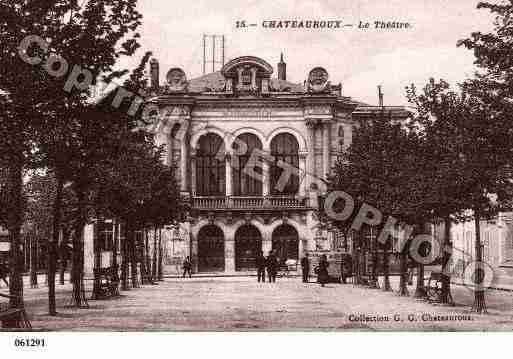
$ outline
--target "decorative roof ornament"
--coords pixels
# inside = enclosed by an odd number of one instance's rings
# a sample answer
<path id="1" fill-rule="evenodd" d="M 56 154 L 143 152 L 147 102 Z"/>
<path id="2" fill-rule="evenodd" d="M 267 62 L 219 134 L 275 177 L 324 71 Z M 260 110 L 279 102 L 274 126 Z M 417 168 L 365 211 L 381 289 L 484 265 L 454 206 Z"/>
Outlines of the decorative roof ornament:
<path id="1" fill-rule="evenodd" d="M 166 92 L 187 92 L 187 85 L 188 85 L 185 72 L 180 68 L 173 68 L 168 71 L 166 76 L 167 84 L 166 88 Z"/>
<path id="2" fill-rule="evenodd" d="M 324 92 L 329 91 L 331 86 L 329 80 L 328 82 L 329 76 L 328 72 L 324 68 L 320 67 L 316 67 L 311 70 L 308 76 L 306 92 L 313 93 L 320 93 Z"/>

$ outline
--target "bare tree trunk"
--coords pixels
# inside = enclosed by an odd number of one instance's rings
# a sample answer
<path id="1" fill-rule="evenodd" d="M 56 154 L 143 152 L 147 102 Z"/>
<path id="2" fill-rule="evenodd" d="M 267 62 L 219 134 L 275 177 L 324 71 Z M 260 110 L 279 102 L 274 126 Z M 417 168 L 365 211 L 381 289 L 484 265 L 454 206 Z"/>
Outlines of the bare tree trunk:
<path id="1" fill-rule="evenodd" d="M 30 235 L 30 272 L 29 274 L 30 278 L 30 284 L 31 288 L 37 288 L 38 286 L 38 280 L 37 276 L 38 270 L 37 239 L 34 235 Z"/>
<path id="2" fill-rule="evenodd" d="M 56 173 L 56 192 L 53 205 L 52 236 L 49 243 L 48 250 L 48 265 L 47 263 L 48 283 L 49 315 L 54 316 L 57 314 L 56 308 L 55 289 L 55 278 L 57 270 L 57 261 L 58 251 L 57 251 L 59 239 L 61 218 L 62 196 L 64 183 L 60 175 Z"/>
<path id="3" fill-rule="evenodd" d="M 102 296 L 100 292 L 101 291 L 100 286 L 101 277 L 100 279 L 101 259 L 101 255 L 99 239 L 99 233 L 100 219 L 97 218 L 93 225 L 93 253 L 94 257 L 93 270 L 93 284 L 92 299 L 101 299 Z"/>
<path id="4" fill-rule="evenodd" d="M 129 235 L 128 230 L 126 225 L 124 225 L 125 232 L 124 233 L 124 239 L 120 244 L 122 260 L 121 265 L 121 289 L 124 290 L 129 290 L 128 281 L 128 263 L 129 259 L 128 242 L 128 237 Z"/>
<path id="5" fill-rule="evenodd" d="M 451 271 L 449 267 L 452 254 L 452 250 L 451 229 L 451 220 L 449 215 L 444 218 L 444 243 L 442 249 L 443 254 L 442 255 L 442 284 L 441 303 L 448 304 L 454 304 L 452 297 L 450 284 L 451 280 L 450 275 Z"/>
<path id="6" fill-rule="evenodd" d="M 400 254 L 400 278 L 399 289 L 398 294 L 401 296 L 409 296 L 409 293 L 407 287 L 408 274 L 407 261 L 407 252 L 406 248 L 402 248 Z"/>
<path id="7" fill-rule="evenodd" d="M 9 265 L 10 269 L 9 288 L 10 300 L 8 305 L 12 308 L 23 308 L 24 304 L 23 299 L 23 288 L 22 265 L 23 259 L 21 253 L 21 229 L 23 218 L 23 208 L 22 155 L 18 158 L 13 160 L 7 170 L 7 191 L 11 205 L 11 209 L 8 214 L 7 225 L 9 233 L 10 243 L 10 248 Z"/>
<path id="8" fill-rule="evenodd" d="M 139 242 L 141 242 L 139 244 L 141 247 L 142 258 L 141 259 L 141 283 L 142 285 L 149 284 L 152 282 L 149 278 L 149 271 L 146 265 L 146 255 L 147 257 L 146 249 L 146 245 L 145 245 L 147 234 L 147 229 L 145 226 L 142 231 L 142 237 Z"/>
<path id="9" fill-rule="evenodd" d="M 77 198 L 77 216 L 73 239 L 72 273 L 73 293 L 73 306 L 77 308 L 87 308 L 88 306 L 87 300 L 85 296 L 84 278 L 84 254 L 83 235 L 83 231 L 85 224 L 86 213 L 85 196 L 83 189 L 79 188 L 75 191 Z"/>
<path id="10" fill-rule="evenodd" d="M 427 294 L 424 283 L 424 264 L 422 263 L 418 263 L 417 266 L 417 276 L 416 289 L 414 294 L 414 298 L 426 298 Z M 422 234 L 426 233 L 426 225 L 427 224 L 423 223 L 418 226 L 419 230 L 418 234 Z M 419 251 L 425 251 L 425 248 L 419 248 Z M 423 257 L 427 255 L 427 253 L 420 253 Z"/>
<path id="11" fill-rule="evenodd" d="M 129 242 L 130 250 L 129 250 L 131 262 L 131 276 L 132 288 L 139 288 L 138 277 L 137 261 L 136 254 L 136 241 L 135 230 L 130 228 L 129 233 Z"/>
<path id="12" fill-rule="evenodd" d="M 65 273 L 67 266 L 67 251 L 68 235 L 67 230 L 63 230 L 62 236 L 62 240 L 60 246 L 59 254 L 60 260 L 60 275 L 59 277 L 60 281 L 60 285 L 64 285 L 65 283 Z"/>
<path id="13" fill-rule="evenodd" d="M 382 286 L 383 291 L 392 291 L 392 289 L 390 283 L 389 273 L 390 269 L 389 256 L 388 239 L 387 241 L 384 245 L 383 256 L 383 265 L 384 277 L 383 288 Z"/>
<path id="14" fill-rule="evenodd" d="M 354 279 L 352 284 L 357 285 L 361 284 L 360 264 L 359 261 L 360 257 L 359 250 L 360 252 L 359 243 L 359 234 L 355 232 L 353 232 L 354 236 L 353 237 L 353 248 L 352 255 L 353 273 L 353 277 Z"/>
<path id="15" fill-rule="evenodd" d="M 379 265 L 377 238 L 371 226 L 370 231 L 370 254 L 372 258 L 372 270 L 371 274 L 370 287 L 373 288 L 379 289 L 378 272 L 378 263 Z"/>
<path id="16" fill-rule="evenodd" d="M 148 230 L 145 230 L 144 237 L 144 246 L 145 250 L 144 261 L 147 273 L 148 279 L 150 284 L 155 284 L 157 283 L 154 283 L 154 279 L 152 276 L 150 252 Z"/>
<path id="17" fill-rule="evenodd" d="M 483 258 L 482 247 L 480 237 L 480 223 L 481 215 L 479 209 L 474 209 L 475 223 L 475 250 L 476 256 L 475 260 L 476 266 L 474 276 L 474 292 L 475 296 L 473 305 L 471 310 L 480 313 L 486 313 L 487 309 L 485 299 L 485 294 L 483 286 L 482 286 L 484 278 L 484 272 L 482 268 L 480 268 L 483 262 Z"/>
<path id="18" fill-rule="evenodd" d="M 158 276 L 158 280 L 161 281 L 163 280 L 163 271 L 162 264 L 163 259 L 162 246 L 162 233 L 161 228 L 159 228 L 158 235 L 158 266 L 157 270 Z"/>
<path id="19" fill-rule="evenodd" d="M 114 238 L 113 239 L 112 260 L 112 270 L 114 274 L 114 281 L 119 282 L 118 264 L 118 260 L 119 236 L 119 227 L 118 223 L 115 219 L 113 222 L 113 234 Z"/>
<path id="20" fill-rule="evenodd" d="M 157 277 L 157 229 L 158 228 L 154 227 L 153 236 L 153 251 L 152 255 L 153 258 L 152 263 L 152 277 L 155 282 L 158 278 Z"/>
<path id="21" fill-rule="evenodd" d="M 417 275 L 416 289 L 414 295 L 415 298 L 424 298 L 428 295 L 427 294 L 424 283 L 424 266 L 422 263 L 418 263 L 417 270 L 418 270 Z"/>

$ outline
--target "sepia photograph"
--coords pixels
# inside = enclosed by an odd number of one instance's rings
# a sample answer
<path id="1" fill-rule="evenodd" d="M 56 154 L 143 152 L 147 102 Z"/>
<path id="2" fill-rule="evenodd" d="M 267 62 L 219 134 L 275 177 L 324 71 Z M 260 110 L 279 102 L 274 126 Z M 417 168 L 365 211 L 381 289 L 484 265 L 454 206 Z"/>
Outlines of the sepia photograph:
<path id="1" fill-rule="evenodd" d="M 77 341 L 88 333 L 163 333 L 177 341 L 176 333 L 221 332 L 233 334 L 293 332 L 309 333 L 402 332 L 511 332 L 513 328 L 513 0 L 354 0 L 196 1 L 140 0 L 1 0 L 0 5 L 0 336 L 13 351 L 46 350 L 51 333 L 74 334 Z"/>

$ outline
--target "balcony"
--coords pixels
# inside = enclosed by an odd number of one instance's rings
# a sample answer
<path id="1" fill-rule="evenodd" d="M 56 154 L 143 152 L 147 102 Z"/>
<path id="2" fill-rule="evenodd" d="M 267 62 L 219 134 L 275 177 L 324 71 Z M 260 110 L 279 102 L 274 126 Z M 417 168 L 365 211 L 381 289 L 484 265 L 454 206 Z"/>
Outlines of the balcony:
<path id="1" fill-rule="evenodd" d="M 308 209 L 306 198 L 298 198 L 294 196 L 220 196 L 198 196 L 193 198 L 193 208 L 200 210 L 275 210 L 298 209 Z"/>

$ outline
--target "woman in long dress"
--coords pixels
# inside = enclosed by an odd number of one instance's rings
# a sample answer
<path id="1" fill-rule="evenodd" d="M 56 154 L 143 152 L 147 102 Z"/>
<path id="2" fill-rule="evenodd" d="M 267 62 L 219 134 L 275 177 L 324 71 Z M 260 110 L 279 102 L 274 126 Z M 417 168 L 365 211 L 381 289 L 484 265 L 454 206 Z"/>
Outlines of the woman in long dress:
<path id="1" fill-rule="evenodd" d="M 328 281 L 329 274 L 328 276 L 328 269 L 329 263 L 328 263 L 326 255 L 322 255 L 319 261 L 317 273 L 318 277 L 318 281 L 321 285 L 323 288 Z"/>

